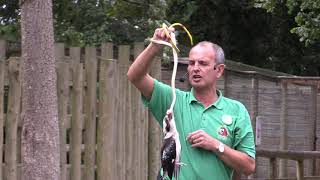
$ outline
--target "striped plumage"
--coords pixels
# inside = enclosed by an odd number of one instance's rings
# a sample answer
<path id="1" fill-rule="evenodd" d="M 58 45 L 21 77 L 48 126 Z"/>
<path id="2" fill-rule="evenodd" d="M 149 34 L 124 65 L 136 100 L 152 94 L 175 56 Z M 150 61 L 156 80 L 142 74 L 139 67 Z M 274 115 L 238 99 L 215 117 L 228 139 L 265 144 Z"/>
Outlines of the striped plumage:
<path id="1" fill-rule="evenodd" d="M 174 117 L 171 111 L 168 110 L 167 114 L 164 119 L 163 122 L 163 131 L 165 136 L 164 137 L 161 149 L 161 166 L 163 173 L 163 174 L 159 176 L 159 180 L 163 180 L 167 177 L 171 180 L 173 176 L 176 179 L 178 179 L 180 167 L 180 158 L 181 146 L 179 138 L 179 134 L 176 128 Z"/>

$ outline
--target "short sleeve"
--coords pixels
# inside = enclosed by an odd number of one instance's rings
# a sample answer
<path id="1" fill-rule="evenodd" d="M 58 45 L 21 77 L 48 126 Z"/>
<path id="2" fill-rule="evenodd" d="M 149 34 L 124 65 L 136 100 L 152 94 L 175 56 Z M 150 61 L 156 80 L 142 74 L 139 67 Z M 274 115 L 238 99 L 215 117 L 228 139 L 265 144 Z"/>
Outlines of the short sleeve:
<path id="1" fill-rule="evenodd" d="M 169 108 L 170 104 L 172 100 L 172 94 L 171 87 L 163 83 L 158 81 L 159 80 L 154 79 L 154 88 L 152 92 L 151 99 L 148 101 L 142 94 L 142 101 L 144 105 L 150 109 L 152 114 L 162 127 L 162 120 L 164 117 L 168 108 Z"/>
<path id="2" fill-rule="evenodd" d="M 254 136 L 250 119 L 248 112 L 245 107 L 241 104 L 240 106 L 238 119 L 237 120 L 235 130 L 235 137 L 234 146 L 233 148 L 240 151 L 245 153 L 254 158 L 256 153 L 255 150 Z"/>

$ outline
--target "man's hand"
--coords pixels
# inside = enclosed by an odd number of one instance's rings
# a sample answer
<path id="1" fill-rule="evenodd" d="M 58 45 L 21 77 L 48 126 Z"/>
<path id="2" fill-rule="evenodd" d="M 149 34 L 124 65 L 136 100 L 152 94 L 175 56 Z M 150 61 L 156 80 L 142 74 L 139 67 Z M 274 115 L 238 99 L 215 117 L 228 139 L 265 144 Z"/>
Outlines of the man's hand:
<path id="1" fill-rule="evenodd" d="M 254 158 L 250 157 L 246 153 L 232 149 L 226 145 L 224 151 L 224 153 L 219 155 L 219 158 L 225 163 L 229 166 L 233 168 L 236 172 L 245 174 L 247 176 L 253 173 L 255 169 L 255 162 Z M 201 148 L 217 153 L 218 151 L 218 147 L 220 143 L 221 142 L 212 137 L 204 131 L 202 130 L 198 130 L 196 131 L 191 133 L 187 136 L 187 140 L 192 144 L 192 147 Z"/>
<path id="2" fill-rule="evenodd" d="M 212 137 L 204 131 L 202 130 L 198 130 L 196 131 L 191 133 L 187 136 L 187 140 L 192 144 L 192 147 L 202 148 L 210 151 L 217 152 L 218 147 L 220 142 L 216 139 Z"/>
<path id="3" fill-rule="evenodd" d="M 170 42 L 170 38 L 169 34 L 166 33 L 164 28 L 157 28 L 155 31 L 153 36 L 152 39 L 156 40 L 160 40 L 168 42 Z M 167 28 L 167 32 L 170 33 L 175 31 L 175 29 L 173 28 Z M 160 44 L 155 44 L 157 45 L 158 45 Z M 156 43 L 152 43 L 154 44 Z"/>

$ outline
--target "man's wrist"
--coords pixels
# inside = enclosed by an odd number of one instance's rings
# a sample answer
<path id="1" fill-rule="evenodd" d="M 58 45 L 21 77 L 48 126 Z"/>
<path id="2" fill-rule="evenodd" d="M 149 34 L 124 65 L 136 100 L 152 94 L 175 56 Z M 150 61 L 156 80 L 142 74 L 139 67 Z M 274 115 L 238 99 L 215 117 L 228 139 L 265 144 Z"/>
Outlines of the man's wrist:
<path id="1" fill-rule="evenodd" d="M 161 44 L 159 44 L 152 42 L 149 44 L 150 48 L 155 49 L 158 51 L 160 51 L 163 47 L 163 45 Z"/>
<path id="2" fill-rule="evenodd" d="M 147 49 L 148 54 L 152 56 L 157 56 L 162 49 L 163 49 L 162 45 L 161 45 L 151 42 L 146 49 Z"/>
<path id="3" fill-rule="evenodd" d="M 216 148 L 216 153 L 220 155 L 224 153 L 225 149 L 225 145 L 221 142 L 219 142 L 217 147 Z"/>

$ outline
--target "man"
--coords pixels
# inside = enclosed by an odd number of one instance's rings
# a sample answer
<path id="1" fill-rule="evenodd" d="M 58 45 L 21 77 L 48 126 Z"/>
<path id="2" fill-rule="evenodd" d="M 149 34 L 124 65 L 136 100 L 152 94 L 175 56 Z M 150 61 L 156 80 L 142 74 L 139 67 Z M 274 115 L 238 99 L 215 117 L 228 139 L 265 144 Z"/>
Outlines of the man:
<path id="1" fill-rule="evenodd" d="M 189 54 L 189 64 L 188 69 L 189 77 L 189 81 L 192 87 L 191 92 L 185 92 L 180 90 L 176 90 L 177 98 L 174 113 L 177 129 L 180 135 L 180 140 L 182 149 L 181 156 L 181 162 L 185 164 L 181 168 L 179 180 L 230 180 L 234 174 L 238 174 L 242 173 L 246 175 L 252 174 L 255 169 L 255 152 L 254 137 L 248 113 L 245 107 L 240 102 L 223 97 L 221 92 L 216 87 L 216 82 L 222 76 L 224 69 L 224 53 L 221 47 L 215 44 L 205 41 L 198 44 L 192 48 Z M 162 125 L 162 120 L 172 100 L 171 90 L 170 86 L 164 84 L 154 79 L 148 74 L 148 70 L 154 57 L 160 52 L 163 46 L 155 43 L 150 43 L 146 49 L 140 54 L 131 66 L 127 74 L 128 78 L 142 93 L 144 102 L 151 110 L 158 122 Z M 162 29 L 158 28 L 152 37 L 156 40 L 162 40 L 169 41 Z"/>

